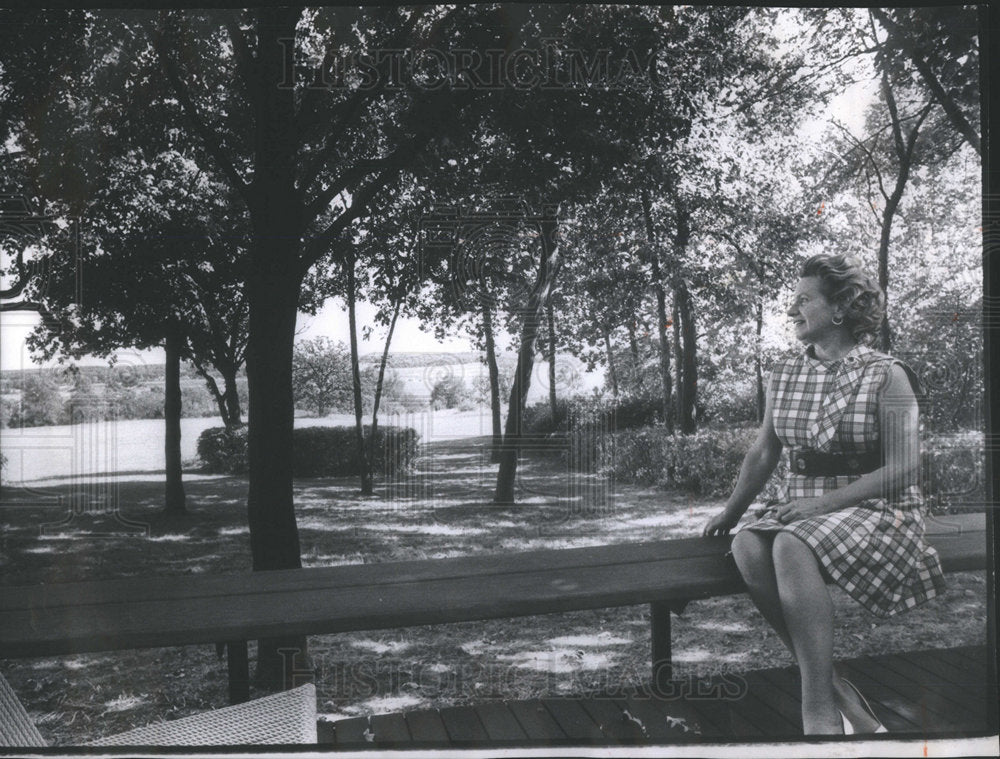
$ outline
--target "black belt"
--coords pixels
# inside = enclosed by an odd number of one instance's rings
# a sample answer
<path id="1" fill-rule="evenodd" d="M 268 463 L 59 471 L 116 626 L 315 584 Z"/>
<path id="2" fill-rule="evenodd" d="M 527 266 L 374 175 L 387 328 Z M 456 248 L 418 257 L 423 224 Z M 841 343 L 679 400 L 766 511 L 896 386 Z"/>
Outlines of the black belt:
<path id="1" fill-rule="evenodd" d="M 881 467 L 882 463 L 881 451 L 871 451 L 854 454 L 841 454 L 823 453 L 810 450 L 799 450 L 790 453 L 790 466 L 793 473 L 800 475 L 816 477 L 827 476 L 859 475 L 873 471 Z"/>

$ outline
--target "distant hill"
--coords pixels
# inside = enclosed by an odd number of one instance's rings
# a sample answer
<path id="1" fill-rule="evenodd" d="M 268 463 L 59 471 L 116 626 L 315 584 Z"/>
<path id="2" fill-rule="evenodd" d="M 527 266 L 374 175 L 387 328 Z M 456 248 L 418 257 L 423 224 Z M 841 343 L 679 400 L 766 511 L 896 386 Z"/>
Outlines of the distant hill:
<path id="1" fill-rule="evenodd" d="M 440 352 L 390 352 L 388 364 L 396 368 L 423 367 L 437 365 L 444 363 L 453 364 L 480 363 L 482 354 L 478 352 L 446 353 Z M 381 353 L 369 353 L 359 357 L 360 363 L 377 364 L 381 361 Z"/>

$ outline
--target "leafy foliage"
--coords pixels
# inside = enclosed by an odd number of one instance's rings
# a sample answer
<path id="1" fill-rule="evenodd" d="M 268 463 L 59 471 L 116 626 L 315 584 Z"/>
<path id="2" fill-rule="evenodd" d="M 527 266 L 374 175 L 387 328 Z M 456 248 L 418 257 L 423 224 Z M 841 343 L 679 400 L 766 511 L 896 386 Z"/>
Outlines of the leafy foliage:
<path id="1" fill-rule="evenodd" d="M 11 412 L 9 423 L 11 427 L 34 427 L 65 424 L 67 417 L 64 401 L 55 378 L 48 372 L 33 372 L 24 375 L 20 402 Z"/>
<path id="2" fill-rule="evenodd" d="M 311 411 L 318 417 L 326 416 L 331 411 L 348 409 L 352 402 L 352 380 L 350 356 L 346 347 L 342 342 L 321 336 L 310 340 L 300 340 L 295 346 L 292 365 L 293 389 L 296 406 Z"/>
<path id="3" fill-rule="evenodd" d="M 473 395 L 462 378 L 453 376 L 447 376 L 436 381 L 431 389 L 430 398 L 431 406 L 436 409 L 449 408 L 456 408 L 460 410 L 469 410 L 474 408 Z"/>

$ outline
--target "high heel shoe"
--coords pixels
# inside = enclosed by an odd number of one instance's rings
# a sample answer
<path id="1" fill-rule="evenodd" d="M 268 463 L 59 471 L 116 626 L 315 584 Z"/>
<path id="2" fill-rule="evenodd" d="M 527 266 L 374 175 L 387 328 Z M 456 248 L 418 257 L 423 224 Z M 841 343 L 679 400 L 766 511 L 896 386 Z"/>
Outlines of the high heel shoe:
<path id="1" fill-rule="evenodd" d="M 839 712 L 842 719 L 843 727 L 843 734 L 848 735 L 854 734 L 853 726 L 847 718 L 843 713 L 844 712 Z"/>
<path id="2" fill-rule="evenodd" d="M 888 731 L 875 714 L 869 703 L 860 692 L 855 685 L 845 678 L 841 677 L 840 679 L 853 690 L 858 697 L 863 707 L 871 718 L 875 720 L 877 726 L 873 732 L 876 733 L 887 733 Z M 845 726 L 845 734 L 847 734 L 847 725 L 850 724 L 846 717 L 841 713 Z M 855 732 L 852 724 L 851 729 L 851 735 Z"/>

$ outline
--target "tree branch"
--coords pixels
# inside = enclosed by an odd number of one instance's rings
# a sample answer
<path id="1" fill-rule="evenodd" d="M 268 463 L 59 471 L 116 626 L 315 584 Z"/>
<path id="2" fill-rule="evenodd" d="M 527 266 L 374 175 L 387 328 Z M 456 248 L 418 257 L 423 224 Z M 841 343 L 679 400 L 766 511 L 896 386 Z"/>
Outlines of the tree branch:
<path id="1" fill-rule="evenodd" d="M 363 214 L 372 200 L 392 178 L 398 175 L 403 165 L 388 168 L 381 173 L 365 187 L 353 194 L 351 206 L 343 212 L 322 232 L 303 245 L 300 261 L 301 271 L 303 276 L 348 225 Z M 415 156 L 430 138 L 430 135 L 418 137 L 411 158 Z"/>
<path id="2" fill-rule="evenodd" d="M 167 78 L 188 118 L 210 154 L 233 185 L 248 204 L 252 204 L 251 194 L 248 186 L 224 151 L 216 134 L 212 132 L 201 118 L 180 75 L 179 67 L 169 54 L 165 36 L 159 26 L 151 32 L 152 44 Z"/>
<path id="3" fill-rule="evenodd" d="M 260 100 L 259 88 L 254 73 L 257 62 L 247 43 L 246 38 L 240 25 L 235 20 L 227 20 L 225 25 L 232 44 L 238 72 L 243 81 L 247 96 L 254 108 L 258 107 Z"/>
<path id="4" fill-rule="evenodd" d="M 870 12 L 879 22 L 892 40 L 893 44 L 909 56 L 921 77 L 934 97 L 940 104 L 955 128 L 978 154 L 982 155 L 980 137 L 963 113 L 956 101 L 945 91 L 938 78 L 931 70 L 924 56 L 912 45 L 903 29 L 897 24 L 881 8 L 871 8 Z"/>
<path id="5" fill-rule="evenodd" d="M 343 106 L 343 114 L 329 129 L 323 141 L 323 146 L 309 162 L 304 171 L 299 187 L 305 193 L 319 175 L 323 167 L 340 144 L 340 139 L 361 113 L 363 103 L 374 98 L 383 92 L 389 80 L 387 76 L 379 76 L 375 87 L 368 89 L 357 89 Z M 408 19 L 385 45 L 379 45 L 376 49 L 397 49 L 413 30 L 419 20 L 428 10 L 428 6 L 422 6 L 415 9 Z M 301 122 L 299 128 L 305 127 Z"/>
<path id="6" fill-rule="evenodd" d="M 876 176 L 880 193 L 882 194 L 883 198 L 888 199 L 888 194 L 885 189 L 882 176 L 875 159 L 872 153 L 866 145 L 852 134 L 849 130 L 838 122 L 834 121 L 834 125 L 840 129 L 855 146 L 863 151 Z"/>
<path id="7" fill-rule="evenodd" d="M 311 219 L 319 215 L 332 199 L 368 174 L 376 170 L 397 167 L 401 168 L 406 162 L 400 162 L 400 158 L 412 152 L 415 145 L 423 139 L 419 135 L 406 141 L 391 154 L 383 158 L 359 162 L 348 169 L 339 177 L 323 190 L 310 202 L 305 206 L 305 217 Z"/>

